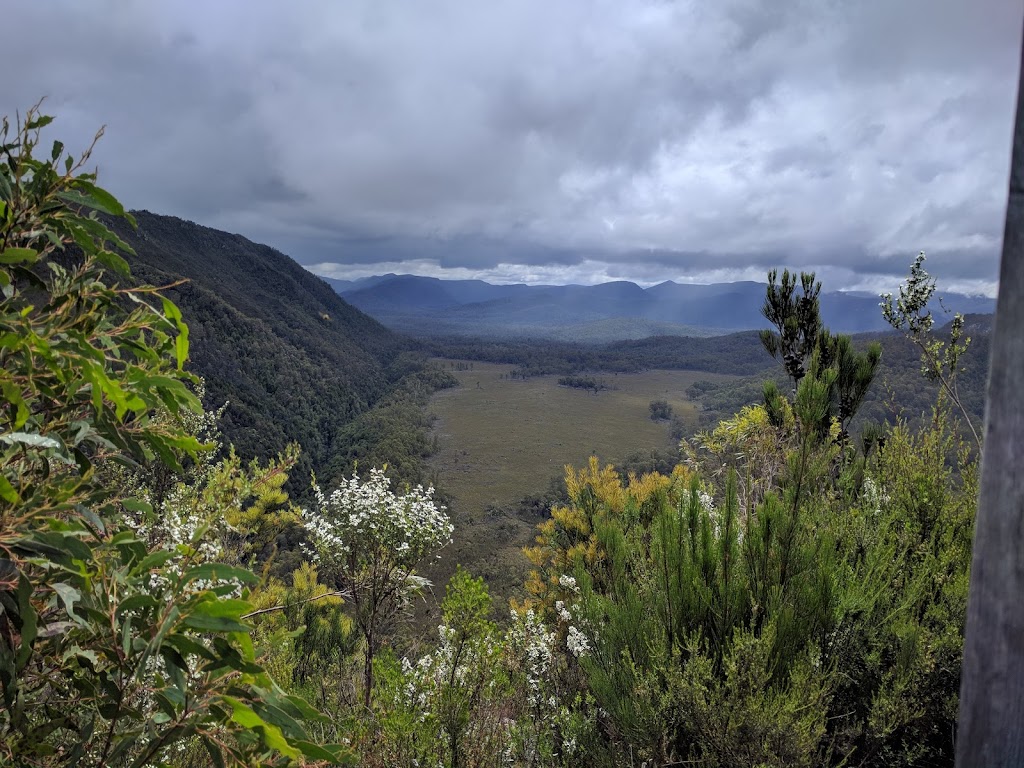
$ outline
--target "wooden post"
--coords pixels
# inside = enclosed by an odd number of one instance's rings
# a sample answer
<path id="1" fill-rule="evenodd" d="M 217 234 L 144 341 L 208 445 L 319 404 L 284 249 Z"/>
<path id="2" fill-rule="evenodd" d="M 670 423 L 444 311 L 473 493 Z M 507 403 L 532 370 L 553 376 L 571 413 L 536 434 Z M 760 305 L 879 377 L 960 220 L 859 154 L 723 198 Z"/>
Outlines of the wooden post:
<path id="1" fill-rule="evenodd" d="M 1024 94 L 1019 86 L 997 306 L 993 333 L 985 421 L 981 482 L 972 561 L 956 752 L 957 768 L 1024 766 Z"/>

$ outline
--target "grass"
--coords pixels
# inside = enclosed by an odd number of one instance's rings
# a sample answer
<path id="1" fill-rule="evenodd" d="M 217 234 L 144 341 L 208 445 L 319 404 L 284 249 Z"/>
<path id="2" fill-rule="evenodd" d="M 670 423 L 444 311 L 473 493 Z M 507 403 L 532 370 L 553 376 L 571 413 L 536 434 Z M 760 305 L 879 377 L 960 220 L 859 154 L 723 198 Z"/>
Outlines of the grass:
<path id="1" fill-rule="evenodd" d="M 509 597 L 522 582 L 527 566 L 520 549 L 532 542 L 537 519 L 520 519 L 515 506 L 525 495 L 544 493 L 553 478 L 563 476 L 566 463 L 581 467 L 594 454 L 604 463 L 617 463 L 633 452 L 674 449 L 667 422 L 652 422 L 648 406 L 652 400 L 666 400 L 693 432 L 696 428 L 698 410 L 684 392 L 695 380 L 724 380 L 736 377 L 693 371 L 651 371 L 635 374 L 598 374 L 593 377 L 611 387 L 596 393 L 557 385 L 558 376 L 535 377 L 526 380 L 506 378 L 511 365 L 474 362 L 472 370 L 451 370 L 462 386 L 435 394 L 427 409 L 437 417 L 434 428 L 438 450 L 430 461 L 439 485 L 451 498 L 450 512 L 455 524 L 455 540 L 428 574 L 436 584 L 444 584 L 457 562 L 487 579 L 493 594 Z M 443 360 L 439 362 L 448 369 L 453 361 Z"/>

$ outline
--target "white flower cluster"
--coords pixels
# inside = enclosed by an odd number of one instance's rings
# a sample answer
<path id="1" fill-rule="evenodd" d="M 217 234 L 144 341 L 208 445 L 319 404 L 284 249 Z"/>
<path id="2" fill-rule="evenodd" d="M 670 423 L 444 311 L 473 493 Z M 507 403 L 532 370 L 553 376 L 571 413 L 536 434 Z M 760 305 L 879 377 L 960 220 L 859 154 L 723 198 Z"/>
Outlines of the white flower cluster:
<path id="1" fill-rule="evenodd" d="M 868 506 L 875 516 L 880 515 L 883 507 L 889 504 L 890 498 L 878 484 L 871 478 L 867 477 L 864 481 L 863 486 L 863 493 L 864 499 Z"/>
<path id="2" fill-rule="evenodd" d="M 226 520 L 223 508 L 213 511 L 207 506 L 195 487 L 179 482 L 169 492 L 150 518 L 140 512 L 126 512 L 125 520 L 135 531 L 138 538 L 146 543 L 151 550 L 158 549 L 171 551 L 175 553 L 164 565 L 161 571 L 149 574 L 148 589 L 154 595 L 168 588 L 172 578 L 179 576 L 186 568 L 204 563 L 219 562 L 225 557 L 224 543 L 233 530 Z M 240 596 L 244 586 L 234 578 L 213 580 L 203 579 L 192 581 L 186 589 L 186 593 L 196 593 L 227 584 L 234 585 L 230 596 Z"/>
<path id="3" fill-rule="evenodd" d="M 554 605 L 555 611 L 561 621 L 567 625 L 566 632 L 566 647 L 568 651 L 578 658 L 585 656 L 590 652 L 591 648 L 589 640 L 584 632 L 572 622 L 582 623 L 573 613 L 573 612 L 563 601 L 559 600 Z"/>
<path id="4" fill-rule="evenodd" d="M 700 490 L 698 493 L 698 498 L 701 506 L 706 513 L 713 517 L 714 517 L 716 510 L 712 496 L 704 490 Z"/>
<path id="5" fill-rule="evenodd" d="M 384 546 L 390 549 L 401 565 L 412 566 L 426 554 L 450 543 L 453 527 L 444 507 L 433 503 L 433 487 L 424 488 L 418 485 L 402 495 L 397 495 L 390 489 L 390 480 L 381 468 L 373 468 L 364 482 L 355 473 L 328 496 L 318 486 L 314 486 L 316 511 L 302 510 L 303 524 L 315 543 L 317 556 L 339 556 L 369 546 Z"/>
<path id="6" fill-rule="evenodd" d="M 566 607 L 564 601 L 558 600 L 555 604 L 555 611 L 556 613 L 562 621 L 571 622 L 573 617 L 570 611 Z"/>
<path id="7" fill-rule="evenodd" d="M 547 631 L 541 619 L 530 609 L 523 615 L 513 610 L 512 617 L 513 622 L 509 630 L 508 636 L 514 649 L 518 652 L 522 662 L 527 684 L 527 699 L 531 706 L 538 707 L 544 699 L 543 693 L 553 658 L 553 650 L 557 634 Z"/>
<path id="8" fill-rule="evenodd" d="M 579 658 L 587 655 L 591 651 L 589 641 L 584 633 L 574 626 L 570 625 L 567 630 L 566 645 L 567 649 L 575 656 Z"/>
<path id="9" fill-rule="evenodd" d="M 579 593 L 579 589 L 575 577 L 565 574 L 559 575 L 559 584 L 562 588 L 574 593 Z"/>
<path id="10" fill-rule="evenodd" d="M 127 512 L 125 519 L 135 530 L 137 536 L 151 547 L 173 550 L 183 546 L 195 549 L 200 561 L 217 560 L 221 555 L 223 534 L 230 530 L 222 518 L 216 524 L 210 521 L 196 502 L 194 490 L 185 484 L 178 484 L 170 490 L 150 519 L 140 512 Z M 213 528 L 222 528 L 225 530 L 210 530 Z"/>

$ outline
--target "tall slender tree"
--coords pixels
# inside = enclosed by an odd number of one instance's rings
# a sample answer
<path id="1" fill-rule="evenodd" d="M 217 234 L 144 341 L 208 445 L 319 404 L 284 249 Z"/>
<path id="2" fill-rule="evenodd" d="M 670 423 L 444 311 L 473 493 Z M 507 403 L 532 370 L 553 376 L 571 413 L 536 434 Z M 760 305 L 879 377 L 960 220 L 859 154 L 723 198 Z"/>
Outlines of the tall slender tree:
<path id="1" fill-rule="evenodd" d="M 820 317 L 819 298 L 821 283 L 815 281 L 814 273 L 800 273 L 799 284 L 803 294 L 797 296 L 797 275 L 784 269 L 781 282 L 777 283 L 777 269 L 768 272 L 768 284 L 762 313 L 776 330 L 765 329 L 760 332 L 760 339 L 766 350 L 776 359 L 781 359 L 795 391 L 806 372 L 807 361 L 815 349 L 822 326 Z"/>
<path id="2" fill-rule="evenodd" d="M 839 423 L 841 441 L 846 441 L 850 424 L 866 395 L 881 360 L 881 346 L 877 343 L 871 343 L 863 353 L 855 350 L 850 336 L 831 333 L 821 320 L 819 298 L 821 283 L 815 281 L 814 273 L 800 273 L 798 283 L 796 274 L 784 269 L 781 282 L 777 282 L 777 270 L 768 272 L 768 284 L 762 313 L 775 328 L 760 331 L 761 343 L 774 358 L 782 360 L 788 377 L 792 380 L 794 399 L 804 378 L 810 376 L 826 383 L 828 406 L 818 422 L 809 426 L 822 435 L 827 434 L 834 419 Z M 774 382 L 767 382 L 764 391 L 765 407 L 773 422 L 781 419 L 780 394 Z"/>

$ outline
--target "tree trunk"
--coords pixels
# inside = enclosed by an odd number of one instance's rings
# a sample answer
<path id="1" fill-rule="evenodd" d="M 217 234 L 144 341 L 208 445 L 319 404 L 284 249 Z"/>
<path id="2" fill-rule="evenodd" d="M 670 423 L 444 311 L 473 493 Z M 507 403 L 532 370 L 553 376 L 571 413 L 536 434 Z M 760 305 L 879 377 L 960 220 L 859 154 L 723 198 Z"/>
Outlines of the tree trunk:
<path id="1" fill-rule="evenodd" d="M 366 648 L 365 652 L 363 681 L 364 687 L 364 705 L 368 710 L 371 705 L 371 700 L 373 681 L 373 667 L 374 649 L 373 647 L 374 635 L 372 631 L 366 635 Z"/>
<path id="2" fill-rule="evenodd" d="M 960 768 L 979 766 L 1006 767 L 1024 765 L 1024 520 L 1024 474 L 1021 470 L 1021 459 L 1024 454 L 1024 391 L 1020 380 L 1024 365 L 1024 242 L 1024 99 L 1019 86 L 1007 209 L 987 397 L 980 493 L 974 540 L 956 748 L 956 765 Z"/>

